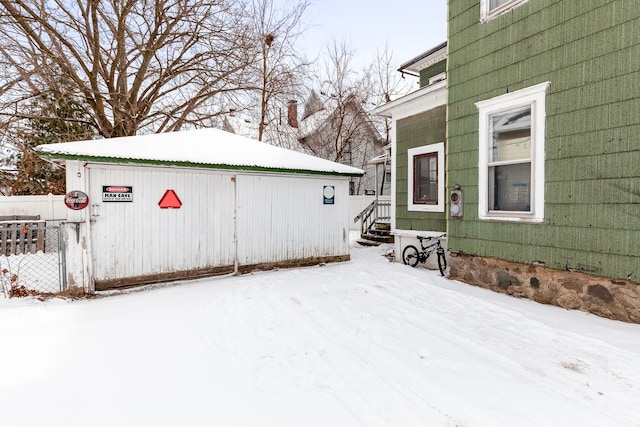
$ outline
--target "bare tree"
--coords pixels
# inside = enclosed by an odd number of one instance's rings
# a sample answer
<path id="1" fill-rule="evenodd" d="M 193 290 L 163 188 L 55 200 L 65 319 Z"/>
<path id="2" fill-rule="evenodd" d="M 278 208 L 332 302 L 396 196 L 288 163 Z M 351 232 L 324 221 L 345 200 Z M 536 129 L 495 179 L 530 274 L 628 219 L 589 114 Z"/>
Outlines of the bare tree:
<path id="1" fill-rule="evenodd" d="M 370 65 L 359 71 L 353 67 L 354 53 L 343 43 L 333 42 L 328 46 L 324 68 L 319 74 L 320 94 L 314 93 L 306 105 L 303 117 L 318 118 L 320 127 L 319 131 L 303 137 L 304 146 L 317 156 L 358 167 L 366 171 L 365 177 L 354 181 L 353 193 L 359 194 L 366 190 L 374 190 L 375 174 L 379 172 L 369 161 L 383 152 L 383 147 L 390 142 L 390 122 L 381 117 L 370 115 L 370 110 L 408 92 L 411 88 L 407 82 L 400 79 L 394 69 L 392 55 L 388 48 L 378 53 Z M 385 182 L 382 178 L 378 190 L 380 195 Z M 382 176 L 387 171 L 383 167 Z"/>
<path id="2" fill-rule="evenodd" d="M 380 150 L 382 143 L 379 133 L 371 117 L 366 110 L 369 102 L 370 79 L 366 73 L 358 73 L 352 67 L 354 54 L 345 44 L 334 41 L 328 45 L 324 68 L 319 74 L 319 94 L 313 93 L 311 99 L 307 101 L 303 115 L 304 122 L 317 121 L 309 127 L 316 129 L 313 133 L 303 136 L 301 141 L 308 150 L 320 157 L 364 169 L 368 169 L 367 162 Z M 368 180 L 373 181 L 374 176 L 367 176 L 353 181 L 352 193 L 359 194 L 366 189 L 373 189 Z"/>
<path id="3" fill-rule="evenodd" d="M 252 41 L 244 2 L 228 0 L 0 0 L 0 62 L 12 68 L 12 90 L 2 93 L 2 114 L 18 118 L 26 110 L 20 106 L 41 93 L 59 93 L 62 89 L 58 84 L 61 76 L 70 83 L 71 91 L 67 96 L 77 98 L 84 107 L 88 123 L 103 137 L 134 135 L 140 130 L 157 132 L 178 130 L 182 127 L 201 122 L 221 112 L 222 98 L 245 89 L 245 69 L 255 61 L 257 51 Z"/>
<path id="4" fill-rule="evenodd" d="M 371 105 L 376 106 L 382 105 L 410 92 L 415 87 L 414 82 L 406 79 L 399 75 L 392 53 L 387 44 L 383 51 L 378 51 L 376 56 L 365 74 L 368 80 L 368 101 Z M 392 124 L 390 118 L 377 116 L 372 118 L 386 145 L 391 143 L 391 138 Z M 377 190 L 380 195 L 384 194 L 386 173 L 390 171 L 390 160 L 381 163 L 382 173 Z"/>
<path id="5" fill-rule="evenodd" d="M 255 32 L 255 39 L 259 40 L 259 55 L 260 61 L 256 64 L 257 86 L 259 94 L 259 112 L 258 139 L 262 141 L 266 129 L 275 121 L 279 121 L 281 117 L 279 113 L 289 100 L 295 99 L 300 92 L 301 85 L 309 64 L 295 48 L 295 43 L 303 30 L 300 25 L 302 16 L 309 5 L 308 1 L 304 0 L 294 5 L 289 9 L 279 9 L 275 7 L 272 0 L 252 0 L 250 14 L 253 18 L 253 28 Z"/>
<path id="6" fill-rule="evenodd" d="M 368 102 L 375 107 L 391 101 L 398 97 L 406 94 L 415 88 L 414 82 L 403 78 L 397 71 L 393 55 L 387 44 L 383 51 L 378 51 L 376 56 L 367 70 L 366 74 L 369 87 L 367 91 L 369 93 Z M 387 118 L 380 118 L 378 123 L 382 123 L 382 127 L 383 137 L 387 143 L 391 142 L 391 121 Z"/>
<path id="7" fill-rule="evenodd" d="M 354 144 L 357 144 L 358 131 L 367 127 L 366 118 L 362 110 L 364 81 L 351 67 L 353 52 L 348 49 L 345 44 L 334 41 L 328 46 L 324 67 L 320 75 L 320 94 L 314 94 L 318 99 L 310 99 L 311 111 L 304 111 L 303 116 L 309 116 L 321 108 L 329 115 L 327 120 L 323 120 L 325 129 L 313 140 L 308 140 L 307 145 L 316 155 L 334 161 L 352 163 L 348 157 Z"/>

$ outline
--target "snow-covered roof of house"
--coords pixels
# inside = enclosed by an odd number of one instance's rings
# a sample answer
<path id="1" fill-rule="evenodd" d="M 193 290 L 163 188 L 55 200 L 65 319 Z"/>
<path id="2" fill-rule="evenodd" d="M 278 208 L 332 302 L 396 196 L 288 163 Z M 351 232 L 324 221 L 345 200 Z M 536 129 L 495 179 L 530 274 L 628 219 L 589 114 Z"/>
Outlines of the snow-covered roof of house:
<path id="1" fill-rule="evenodd" d="M 336 114 L 340 115 L 357 113 L 361 112 L 366 115 L 370 113 L 364 109 L 361 103 L 357 101 L 355 97 L 351 96 L 344 101 L 351 110 L 348 112 L 338 112 L 339 105 L 334 97 L 324 96 L 324 101 L 322 101 L 320 96 L 313 91 L 305 107 L 305 112 L 299 122 L 298 133 L 298 138 L 303 139 L 318 131 L 322 125 L 330 121 L 332 116 Z M 374 139 L 379 140 L 383 139 L 382 135 L 385 133 L 385 124 L 374 117 L 370 116 L 365 125 L 370 125 L 370 130 Z"/>
<path id="2" fill-rule="evenodd" d="M 265 128 L 262 141 L 275 146 L 304 153 L 306 152 L 305 148 L 300 143 L 297 138 L 298 133 L 298 129 L 292 127 L 286 123 L 278 123 L 274 121 Z M 251 120 L 234 115 L 224 117 L 222 126 L 222 130 L 252 139 L 257 139 L 259 135 L 259 125 Z"/>
<path id="3" fill-rule="evenodd" d="M 36 148 L 40 155 L 56 159 L 74 159 L 113 163 L 145 163 L 150 164 L 205 167 L 238 170 L 254 170 L 335 175 L 361 176 L 364 172 L 360 169 L 290 150 L 278 147 L 217 129 L 203 129 L 105 139 L 41 145 Z"/>
<path id="4" fill-rule="evenodd" d="M 229 115 L 224 117 L 223 121 L 223 125 L 222 129 L 228 132 L 254 139 L 258 137 L 259 132 L 259 128 L 258 123 L 253 122 L 248 119 L 239 117 L 234 114 L 233 116 Z"/>
<path id="5" fill-rule="evenodd" d="M 303 119 L 299 121 L 298 134 L 298 138 L 303 138 L 307 137 L 314 132 L 318 130 L 320 126 L 328 120 L 332 113 L 333 112 L 327 109 L 322 109 L 311 114 Z"/>

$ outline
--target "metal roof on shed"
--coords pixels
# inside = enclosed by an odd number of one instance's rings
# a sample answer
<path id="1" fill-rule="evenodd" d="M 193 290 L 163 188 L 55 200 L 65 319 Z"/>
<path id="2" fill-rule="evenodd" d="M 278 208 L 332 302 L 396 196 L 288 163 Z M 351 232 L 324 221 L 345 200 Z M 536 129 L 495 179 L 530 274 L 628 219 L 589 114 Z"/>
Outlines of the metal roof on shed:
<path id="1" fill-rule="evenodd" d="M 43 156 L 58 159 L 72 159 L 113 163 L 137 163 L 247 170 L 255 170 L 354 176 L 362 176 L 364 172 L 360 169 L 272 145 L 217 129 L 203 129 L 84 141 L 40 145 L 35 149 Z"/>

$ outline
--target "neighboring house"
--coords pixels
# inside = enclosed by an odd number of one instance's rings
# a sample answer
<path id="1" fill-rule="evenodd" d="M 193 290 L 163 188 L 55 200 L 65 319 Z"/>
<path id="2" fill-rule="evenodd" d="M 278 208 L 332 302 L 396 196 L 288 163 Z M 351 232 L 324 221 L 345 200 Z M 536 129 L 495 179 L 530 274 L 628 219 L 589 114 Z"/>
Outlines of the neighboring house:
<path id="1" fill-rule="evenodd" d="M 253 122 L 248 119 L 239 117 L 235 110 L 231 109 L 223 118 L 221 129 L 227 132 L 234 133 L 247 138 L 256 139 L 259 132 L 259 127 L 257 122 Z"/>
<path id="2" fill-rule="evenodd" d="M 640 322 L 640 137 L 639 73 L 640 69 L 640 2 L 621 0 L 606 1 L 560 0 L 553 1 L 521 0 L 449 0 L 448 81 L 448 139 L 447 144 L 448 190 L 459 184 L 464 198 L 463 216 L 448 221 L 448 245 L 451 252 L 451 277 L 514 295 L 627 321 Z"/>
<path id="3" fill-rule="evenodd" d="M 391 141 L 392 198 L 391 215 L 391 230 L 395 238 L 395 256 L 399 260 L 403 248 L 410 244 L 416 244 L 416 235 L 442 235 L 446 230 L 445 201 L 447 197 L 445 191 L 446 79 L 447 43 L 443 43 L 402 65 L 398 71 L 420 77 L 420 89 L 377 108 L 374 113 L 391 119 L 392 126 Z"/>
<path id="4" fill-rule="evenodd" d="M 349 185 L 351 195 L 374 194 L 388 194 L 390 190 L 390 179 L 386 179 L 388 170 L 369 161 L 383 153 L 386 142 L 378 130 L 374 117 L 364 110 L 361 104 L 353 97 L 348 98 L 341 104 L 333 98 L 324 96 L 312 91 L 303 108 L 302 115 L 298 111 L 298 104 L 295 100 L 289 103 L 286 117 L 267 126 L 263 140 L 273 145 L 302 152 L 364 170 L 366 175 L 352 178 Z M 258 124 L 241 118 L 233 111 L 224 118 L 222 128 L 226 131 L 257 139 L 258 131 Z"/>
<path id="5" fill-rule="evenodd" d="M 312 154 L 302 146 L 297 139 L 298 129 L 290 125 L 286 116 L 282 116 L 277 122 L 273 122 L 264 130 L 263 141 L 276 146 L 308 154 Z M 229 113 L 223 116 L 221 129 L 239 135 L 252 139 L 257 139 L 259 135 L 259 125 L 257 121 L 253 121 L 240 115 L 234 110 L 230 110 Z"/>

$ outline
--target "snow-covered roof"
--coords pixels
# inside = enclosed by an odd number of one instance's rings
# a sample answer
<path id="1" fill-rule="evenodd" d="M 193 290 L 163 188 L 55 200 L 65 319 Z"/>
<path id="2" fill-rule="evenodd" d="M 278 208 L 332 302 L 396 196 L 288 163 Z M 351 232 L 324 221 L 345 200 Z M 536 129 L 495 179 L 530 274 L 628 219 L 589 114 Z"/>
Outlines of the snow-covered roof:
<path id="1" fill-rule="evenodd" d="M 331 114 L 331 110 L 323 109 L 313 113 L 310 115 L 299 121 L 298 134 L 299 138 L 304 138 L 308 136 L 319 129 L 320 126 L 327 121 Z"/>
<path id="2" fill-rule="evenodd" d="M 229 169 L 277 171 L 337 175 L 359 176 L 365 173 L 360 169 L 341 164 L 302 153 L 278 147 L 217 129 L 208 128 L 204 129 L 96 140 L 41 145 L 35 148 L 43 156 L 58 159 L 69 159 L 90 160 L 113 163 L 144 163 L 187 166 L 196 166 Z"/>
<path id="3" fill-rule="evenodd" d="M 256 139 L 259 133 L 259 128 L 258 123 L 251 122 L 249 119 L 242 118 L 235 116 L 225 116 L 224 119 L 225 123 L 224 124 L 223 130 L 239 135 L 243 136 L 247 138 L 251 138 Z"/>
<path id="4" fill-rule="evenodd" d="M 299 142 L 297 138 L 299 129 L 291 127 L 288 123 L 278 123 L 274 121 L 265 128 L 262 141 L 275 146 L 304 153 L 307 152 L 303 146 Z M 259 134 L 259 125 L 246 118 L 241 118 L 237 116 L 225 116 L 223 123 L 222 130 L 252 139 L 257 139 Z"/>

